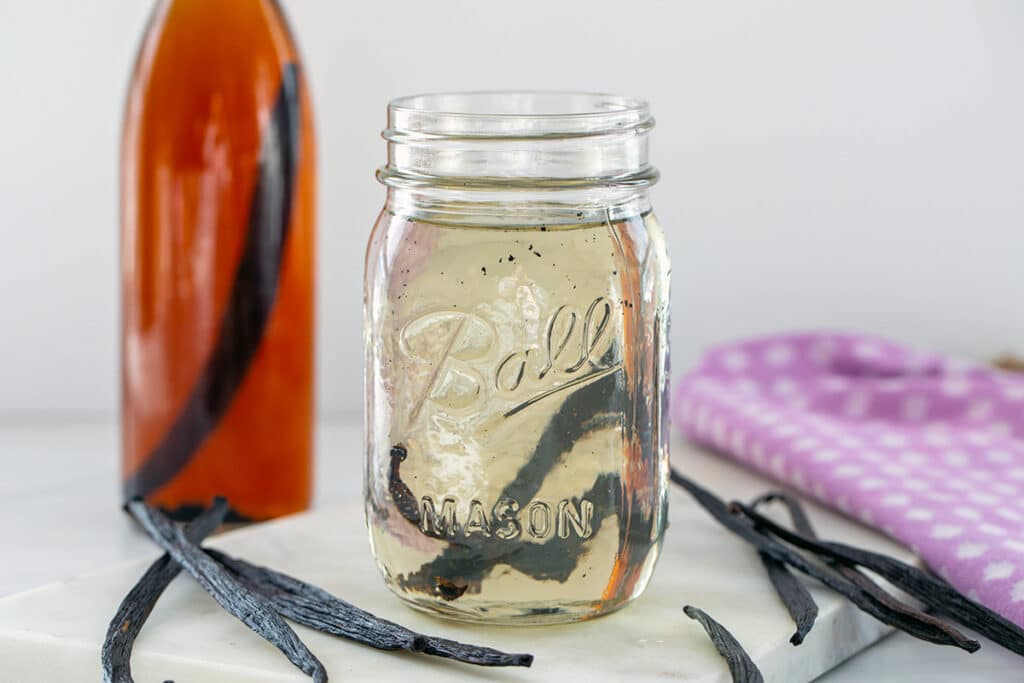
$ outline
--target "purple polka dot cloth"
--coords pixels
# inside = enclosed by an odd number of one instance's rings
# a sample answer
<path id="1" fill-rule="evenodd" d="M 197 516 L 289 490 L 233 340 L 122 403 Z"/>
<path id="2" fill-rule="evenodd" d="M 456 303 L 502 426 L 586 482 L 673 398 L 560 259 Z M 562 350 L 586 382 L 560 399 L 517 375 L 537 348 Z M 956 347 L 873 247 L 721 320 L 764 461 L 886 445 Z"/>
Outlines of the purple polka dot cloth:
<path id="1" fill-rule="evenodd" d="M 715 347 L 675 387 L 673 417 L 685 436 L 882 531 L 913 549 L 934 570 L 965 594 L 1024 627 L 1024 376 L 914 350 L 881 338 L 837 333 L 798 333 L 754 339 Z"/>

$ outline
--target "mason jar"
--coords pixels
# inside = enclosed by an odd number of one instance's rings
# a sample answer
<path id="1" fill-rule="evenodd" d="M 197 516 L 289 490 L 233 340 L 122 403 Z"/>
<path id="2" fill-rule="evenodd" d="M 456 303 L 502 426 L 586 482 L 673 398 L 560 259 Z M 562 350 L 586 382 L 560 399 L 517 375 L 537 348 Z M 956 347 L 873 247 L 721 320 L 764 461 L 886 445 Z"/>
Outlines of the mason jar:
<path id="1" fill-rule="evenodd" d="M 373 553 L 389 588 L 411 606 L 443 616 L 476 621 L 528 624 L 579 620 L 615 610 L 642 593 L 655 566 L 665 526 L 668 441 L 667 391 L 669 267 L 662 232 L 647 195 L 658 175 L 648 160 L 649 133 L 655 123 L 645 102 L 606 94 L 544 92 L 422 94 L 396 99 L 388 107 L 387 164 L 376 175 L 387 188 L 387 200 L 369 239 L 365 275 L 366 514 Z"/>

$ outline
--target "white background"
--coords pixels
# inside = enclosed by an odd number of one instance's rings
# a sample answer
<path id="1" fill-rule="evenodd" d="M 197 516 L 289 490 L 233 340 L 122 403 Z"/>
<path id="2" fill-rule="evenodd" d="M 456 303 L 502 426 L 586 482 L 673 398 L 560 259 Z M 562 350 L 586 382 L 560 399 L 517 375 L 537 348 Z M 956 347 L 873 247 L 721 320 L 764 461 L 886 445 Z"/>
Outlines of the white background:
<path id="1" fill-rule="evenodd" d="M 372 174 L 385 155 L 379 135 L 390 96 L 445 89 L 550 88 L 602 90 L 648 97 L 659 122 L 652 143 L 663 178 L 652 198 L 666 228 L 673 260 L 674 369 L 685 369 L 708 343 L 748 334 L 798 327 L 834 327 L 878 332 L 926 346 L 982 357 L 1024 344 L 1024 2 L 1006 1 L 680 2 L 520 0 L 513 2 L 285 0 L 312 82 L 320 145 L 319 394 L 323 414 L 357 413 L 361 403 L 361 273 L 365 238 L 384 197 Z M 0 421 L 21 422 L 48 416 L 111 420 L 117 413 L 117 160 L 121 113 L 129 71 L 151 4 L 138 0 L 0 2 Z"/>

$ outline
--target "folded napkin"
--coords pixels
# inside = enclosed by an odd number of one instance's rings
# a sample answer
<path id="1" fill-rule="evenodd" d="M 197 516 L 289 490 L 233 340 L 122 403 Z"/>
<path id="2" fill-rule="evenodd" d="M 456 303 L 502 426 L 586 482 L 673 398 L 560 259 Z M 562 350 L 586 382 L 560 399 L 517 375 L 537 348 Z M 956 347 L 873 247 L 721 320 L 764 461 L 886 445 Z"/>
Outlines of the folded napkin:
<path id="1" fill-rule="evenodd" d="M 715 347 L 677 384 L 673 407 L 675 422 L 689 439 L 710 447 L 876 528 L 911 547 L 931 568 L 964 593 L 1024 627 L 1024 377 L 914 350 L 884 339 L 837 333 L 804 333 L 768 337 Z"/>

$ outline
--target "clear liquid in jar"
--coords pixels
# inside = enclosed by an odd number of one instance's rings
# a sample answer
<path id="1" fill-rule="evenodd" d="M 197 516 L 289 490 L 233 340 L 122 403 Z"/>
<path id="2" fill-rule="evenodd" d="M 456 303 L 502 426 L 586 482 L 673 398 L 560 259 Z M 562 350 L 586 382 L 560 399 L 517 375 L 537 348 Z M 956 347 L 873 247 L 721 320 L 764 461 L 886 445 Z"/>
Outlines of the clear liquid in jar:
<path id="1" fill-rule="evenodd" d="M 447 225 L 408 220 L 384 213 L 371 241 L 367 269 L 367 519 L 374 553 L 389 588 L 413 606 L 450 617 L 502 623 L 543 623 L 583 619 L 616 609 L 643 592 L 656 560 L 665 520 L 667 449 L 666 382 L 668 273 L 661 229 L 651 213 L 613 222 L 581 220 L 573 224 L 491 227 Z"/>

